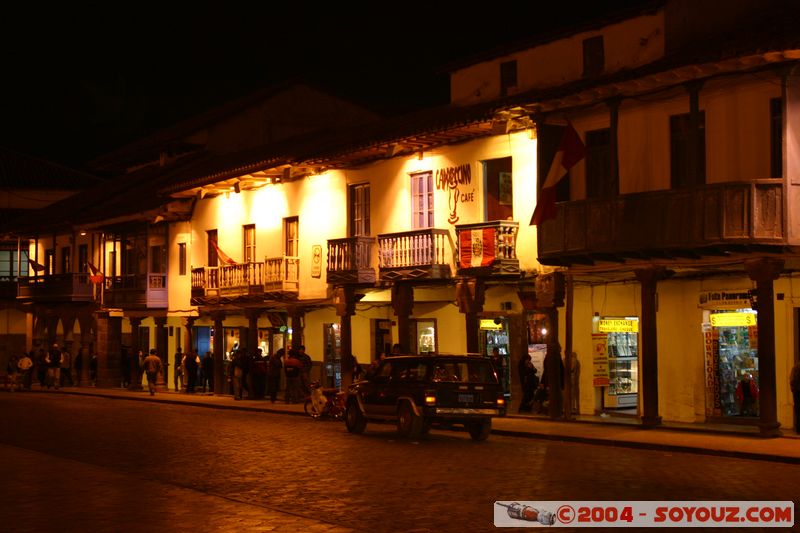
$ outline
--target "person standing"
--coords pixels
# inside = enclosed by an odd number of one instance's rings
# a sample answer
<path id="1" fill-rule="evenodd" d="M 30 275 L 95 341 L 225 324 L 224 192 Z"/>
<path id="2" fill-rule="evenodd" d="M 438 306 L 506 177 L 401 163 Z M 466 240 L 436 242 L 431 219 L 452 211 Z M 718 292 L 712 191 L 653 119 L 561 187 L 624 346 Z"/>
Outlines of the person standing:
<path id="1" fill-rule="evenodd" d="M 153 348 L 143 362 L 143 369 L 146 375 L 148 383 L 148 388 L 151 396 L 155 395 L 156 383 L 158 374 L 162 372 L 162 364 L 161 360 L 157 355 L 157 351 Z"/>
<path id="2" fill-rule="evenodd" d="M 794 425 L 796 434 L 800 434 L 800 361 L 797 361 L 792 370 L 790 376 L 790 389 L 793 395 L 794 413 Z"/>
<path id="3" fill-rule="evenodd" d="M 195 391 L 200 360 L 198 354 L 190 351 L 185 358 L 185 369 L 187 380 L 187 393 L 194 393 Z"/>
<path id="4" fill-rule="evenodd" d="M 310 375 L 313 363 L 311 357 L 306 353 L 304 345 L 300 345 L 298 349 L 298 357 L 302 364 L 302 368 L 300 377 L 302 392 L 304 396 L 308 396 L 310 393 Z"/>
<path id="5" fill-rule="evenodd" d="M 19 360 L 18 356 L 12 354 L 9 359 L 7 365 L 7 371 L 10 387 L 11 392 L 15 391 L 17 385 L 19 370 Z"/>
<path id="6" fill-rule="evenodd" d="M 285 353 L 285 348 L 281 348 L 269 357 L 267 368 L 267 393 L 269 394 L 271 403 L 275 403 L 276 401 L 280 386 L 280 381 L 282 366 L 283 366 L 282 359 Z"/>
<path id="7" fill-rule="evenodd" d="M 242 394 L 243 364 L 243 353 L 240 349 L 232 352 L 232 358 L 229 367 L 229 369 L 233 391 L 234 400 L 242 400 Z"/>
<path id="8" fill-rule="evenodd" d="M 73 384 L 71 373 L 72 367 L 72 359 L 70 351 L 66 347 L 61 351 L 60 378 L 60 384 L 62 387 L 67 386 L 72 386 Z"/>
<path id="9" fill-rule="evenodd" d="M 30 390 L 31 387 L 33 362 L 32 357 L 27 354 L 23 353 L 22 357 L 19 360 L 17 365 L 19 370 L 21 374 L 22 381 L 22 385 L 25 390 Z M 34 353 L 31 350 L 31 356 Z"/>
<path id="10" fill-rule="evenodd" d="M 537 375 L 537 370 L 533 364 L 531 356 L 526 353 L 520 361 L 518 369 L 523 392 L 523 396 L 518 411 L 519 413 L 532 411 L 534 394 L 539 385 L 539 379 Z"/>
<path id="11" fill-rule="evenodd" d="M 297 357 L 297 351 L 294 349 L 290 349 L 284 365 L 286 380 L 285 403 L 290 404 L 296 403 L 302 399 L 300 388 L 300 375 L 302 368 L 302 363 Z"/>
<path id="12" fill-rule="evenodd" d="M 46 357 L 47 371 L 47 388 L 50 389 L 53 385 L 57 391 L 60 387 L 61 360 L 62 353 L 57 344 L 55 342 L 49 351 Z"/>
<path id="13" fill-rule="evenodd" d="M 173 379 L 176 392 L 182 391 L 184 387 L 184 372 L 183 361 L 184 355 L 180 347 L 178 347 L 174 355 L 173 361 L 174 373 L 174 377 Z"/>
<path id="14" fill-rule="evenodd" d="M 36 366 L 37 378 L 40 384 L 40 388 L 44 389 L 46 384 L 48 364 L 47 359 L 47 354 L 43 348 L 39 348 L 35 362 Z"/>

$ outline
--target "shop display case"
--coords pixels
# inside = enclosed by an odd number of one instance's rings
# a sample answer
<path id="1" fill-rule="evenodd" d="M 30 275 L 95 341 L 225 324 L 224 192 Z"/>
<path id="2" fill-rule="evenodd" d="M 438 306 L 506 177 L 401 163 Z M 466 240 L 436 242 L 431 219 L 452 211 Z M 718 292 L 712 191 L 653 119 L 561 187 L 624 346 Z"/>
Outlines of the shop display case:
<path id="1" fill-rule="evenodd" d="M 636 333 L 616 332 L 608 333 L 607 344 L 608 355 L 609 383 L 605 390 L 604 407 L 613 409 L 620 408 L 630 408 L 638 406 L 638 339 Z"/>
<path id="2" fill-rule="evenodd" d="M 719 347 L 719 361 L 718 374 L 720 394 L 720 403 L 723 416 L 736 416 L 741 414 L 736 398 L 736 389 L 739 382 L 747 375 L 751 376 L 758 385 L 758 363 L 757 350 L 751 346 L 749 331 L 747 327 L 718 327 Z"/>

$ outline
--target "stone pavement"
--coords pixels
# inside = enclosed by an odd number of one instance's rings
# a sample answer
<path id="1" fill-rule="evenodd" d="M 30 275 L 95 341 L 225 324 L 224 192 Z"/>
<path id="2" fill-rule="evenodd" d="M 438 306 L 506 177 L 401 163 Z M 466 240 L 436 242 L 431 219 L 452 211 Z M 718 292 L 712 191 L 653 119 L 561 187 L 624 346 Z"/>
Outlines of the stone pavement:
<path id="1" fill-rule="evenodd" d="M 626 423 L 619 419 L 603 419 L 599 417 L 580 417 L 574 421 L 551 420 L 545 417 L 510 414 L 493 420 L 493 434 L 634 448 L 691 453 L 800 464 L 800 436 L 790 429 L 783 429 L 783 436 L 775 438 L 764 438 L 759 436 L 752 427 L 721 426 L 706 424 L 666 424 L 662 427 L 651 429 L 642 428 L 631 419 Z M 160 391 L 153 397 L 145 391 L 130 391 L 123 389 L 102 389 L 86 387 L 61 388 L 61 393 L 96 396 L 124 400 L 163 402 L 209 408 L 259 412 L 281 413 L 289 415 L 306 416 L 302 404 L 285 404 L 282 400 L 273 404 L 267 400 L 249 400 L 235 401 L 232 396 L 197 393 L 193 394 Z"/>

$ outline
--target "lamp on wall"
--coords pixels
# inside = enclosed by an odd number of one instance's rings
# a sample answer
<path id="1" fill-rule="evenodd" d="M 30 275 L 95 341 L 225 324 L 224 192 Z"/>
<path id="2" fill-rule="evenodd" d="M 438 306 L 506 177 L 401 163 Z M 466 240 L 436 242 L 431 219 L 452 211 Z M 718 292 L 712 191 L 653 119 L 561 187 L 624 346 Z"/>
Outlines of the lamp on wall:
<path id="1" fill-rule="evenodd" d="M 239 193 L 241 192 L 240 183 L 238 180 L 233 184 L 234 192 L 238 194 Z"/>

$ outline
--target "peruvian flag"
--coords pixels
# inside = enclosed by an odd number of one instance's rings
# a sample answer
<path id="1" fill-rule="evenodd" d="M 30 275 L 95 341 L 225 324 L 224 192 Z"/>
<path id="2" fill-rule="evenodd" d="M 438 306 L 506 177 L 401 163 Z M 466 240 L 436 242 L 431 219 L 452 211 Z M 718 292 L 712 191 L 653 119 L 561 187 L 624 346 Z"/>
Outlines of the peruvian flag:
<path id="1" fill-rule="evenodd" d="M 495 258 L 495 228 L 485 228 L 481 229 L 465 230 L 459 232 L 459 262 L 461 268 L 468 268 L 488 266 L 491 265 Z"/>
<path id="2" fill-rule="evenodd" d="M 87 262 L 87 266 L 88 266 L 91 272 L 90 281 L 95 284 L 101 284 L 104 278 L 104 274 L 95 266 L 91 262 Z"/>
<path id="3" fill-rule="evenodd" d="M 556 153 L 543 186 L 539 193 L 539 197 L 531 220 L 530 225 L 539 225 L 545 221 L 556 217 L 556 186 L 572 167 L 584 158 L 586 154 L 585 146 L 570 122 L 568 122 Z"/>
<path id="4" fill-rule="evenodd" d="M 237 263 L 229 256 L 222 251 L 219 247 L 216 241 L 212 240 L 209 241 L 215 250 L 217 254 L 219 261 L 226 264 L 232 265 Z"/>

